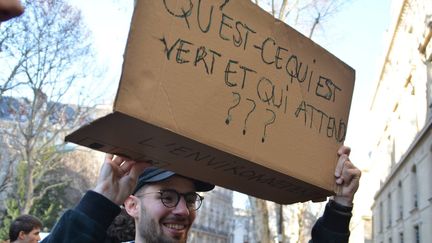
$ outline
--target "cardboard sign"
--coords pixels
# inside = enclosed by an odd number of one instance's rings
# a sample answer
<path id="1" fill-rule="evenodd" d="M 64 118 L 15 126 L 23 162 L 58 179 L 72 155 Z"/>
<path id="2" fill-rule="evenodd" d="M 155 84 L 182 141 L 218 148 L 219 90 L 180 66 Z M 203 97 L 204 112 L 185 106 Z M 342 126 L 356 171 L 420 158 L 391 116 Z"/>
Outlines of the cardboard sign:
<path id="1" fill-rule="evenodd" d="M 156 165 L 186 176 L 210 182 L 220 186 L 283 204 L 321 198 L 333 194 L 335 184 L 333 175 L 337 159 L 336 151 L 345 139 L 348 117 L 354 84 L 355 71 L 327 51 L 282 22 L 272 17 L 249 0 L 222 1 L 180 0 L 141 0 L 136 3 L 126 50 L 122 74 L 113 113 L 75 131 L 66 140 L 105 152 L 124 155 L 137 160 L 150 160 Z"/>

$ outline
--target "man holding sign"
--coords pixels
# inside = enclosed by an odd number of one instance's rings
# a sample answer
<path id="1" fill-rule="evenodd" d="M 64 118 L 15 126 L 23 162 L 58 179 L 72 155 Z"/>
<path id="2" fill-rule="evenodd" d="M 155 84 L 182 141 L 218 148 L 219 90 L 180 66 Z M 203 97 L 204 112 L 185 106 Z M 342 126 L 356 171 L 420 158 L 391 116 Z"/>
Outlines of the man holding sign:
<path id="1" fill-rule="evenodd" d="M 195 219 L 197 211 L 201 205 L 203 197 L 195 192 L 212 190 L 215 186 L 208 183 L 184 177 L 173 172 L 156 168 L 145 162 L 137 162 L 119 157 L 107 155 L 101 170 L 96 187 L 86 193 L 76 208 L 68 210 L 59 220 L 49 236 L 41 242 L 47 243 L 52 242 L 102 242 L 106 236 L 106 230 L 112 221 L 120 211 L 120 205 L 124 205 L 127 212 L 134 218 L 136 230 L 135 242 L 186 242 L 189 231 Z M 343 146 L 338 150 L 339 159 L 335 172 L 335 181 L 339 188 L 338 192 L 327 205 L 323 216 L 317 221 L 312 231 L 312 242 L 348 242 L 349 236 L 349 225 L 354 195 L 358 188 L 361 172 L 353 165 L 349 159 L 350 148 Z"/>

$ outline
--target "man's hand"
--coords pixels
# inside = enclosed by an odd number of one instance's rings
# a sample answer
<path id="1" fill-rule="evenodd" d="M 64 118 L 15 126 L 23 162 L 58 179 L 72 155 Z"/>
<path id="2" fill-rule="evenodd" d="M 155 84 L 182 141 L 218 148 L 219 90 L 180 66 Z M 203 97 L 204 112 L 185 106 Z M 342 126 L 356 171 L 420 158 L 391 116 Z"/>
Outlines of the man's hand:
<path id="1" fill-rule="evenodd" d="M 338 163 L 336 167 L 335 173 L 335 177 L 337 186 L 336 196 L 334 196 L 334 201 L 344 206 L 348 206 L 349 207 L 353 206 L 353 202 L 354 196 L 359 186 L 359 181 L 361 176 L 361 172 L 358 168 L 354 166 L 352 162 L 349 160 L 350 148 L 345 146 L 341 146 L 338 151 L 339 158 Z"/>
<path id="2" fill-rule="evenodd" d="M 10 19 L 14 17 L 20 16 L 24 11 L 24 9 L 19 0 L 0 0 L 0 22 L 2 22 Z"/>
<path id="3" fill-rule="evenodd" d="M 116 204 L 119 205 L 123 204 L 125 200 L 133 191 L 137 183 L 138 176 L 148 167 L 152 164 L 145 162 L 137 162 L 118 156 L 114 156 L 110 154 L 105 155 L 105 160 L 102 166 L 96 187 L 92 190 L 104 196 Z"/>

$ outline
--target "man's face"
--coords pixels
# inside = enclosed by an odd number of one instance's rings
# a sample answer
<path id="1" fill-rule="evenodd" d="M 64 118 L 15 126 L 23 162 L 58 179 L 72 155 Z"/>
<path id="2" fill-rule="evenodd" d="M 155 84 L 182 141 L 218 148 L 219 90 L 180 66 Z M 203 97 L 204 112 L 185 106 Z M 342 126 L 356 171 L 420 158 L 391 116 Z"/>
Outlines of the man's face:
<path id="1" fill-rule="evenodd" d="M 27 243 L 36 243 L 41 240 L 39 233 L 40 233 L 40 229 L 38 228 L 34 228 L 34 229 L 27 234 L 26 234 L 23 232 L 20 233 L 20 241 L 18 242 Z"/>
<path id="2" fill-rule="evenodd" d="M 180 193 L 187 193 L 195 191 L 193 183 L 191 180 L 177 176 L 173 176 L 167 180 L 146 186 L 136 193 L 139 199 L 140 209 L 139 215 L 137 221 L 137 235 L 146 242 L 157 242 L 161 243 L 170 242 L 186 242 L 187 238 L 187 235 L 196 216 L 196 211 L 189 210 L 183 196 L 176 207 L 170 208 L 164 206 L 160 199 L 160 194 L 155 192 L 168 189 L 175 190 Z"/>
<path id="3" fill-rule="evenodd" d="M 0 0 L 0 22 L 8 20 L 14 17 L 16 17 L 20 15 L 24 12 L 24 9 L 19 0 Z"/>

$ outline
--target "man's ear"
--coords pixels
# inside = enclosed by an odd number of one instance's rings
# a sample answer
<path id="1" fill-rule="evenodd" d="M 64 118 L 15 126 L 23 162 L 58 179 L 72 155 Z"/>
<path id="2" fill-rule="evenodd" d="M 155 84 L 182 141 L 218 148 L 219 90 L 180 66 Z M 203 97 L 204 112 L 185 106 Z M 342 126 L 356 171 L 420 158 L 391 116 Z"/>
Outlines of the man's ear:
<path id="1" fill-rule="evenodd" d="M 125 200 L 124 205 L 125 209 L 128 214 L 134 218 L 137 218 L 139 214 L 140 210 L 139 199 L 133 195 L 131 195 Z"/>
<path id="2" fill-rule="evenodd" d="M 24 231 L 20 231 L 18 237 L 18 239 L 23 240 L 25 239 L 26 233 Z"/>

